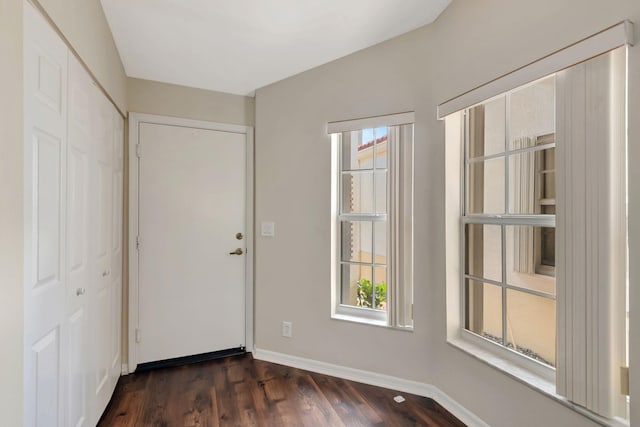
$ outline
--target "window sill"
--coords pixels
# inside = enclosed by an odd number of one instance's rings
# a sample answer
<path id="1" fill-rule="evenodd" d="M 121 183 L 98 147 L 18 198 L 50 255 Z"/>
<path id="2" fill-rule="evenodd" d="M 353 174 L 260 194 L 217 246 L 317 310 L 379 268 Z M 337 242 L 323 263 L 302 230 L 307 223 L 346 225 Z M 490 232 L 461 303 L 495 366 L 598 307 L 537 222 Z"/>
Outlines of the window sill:
<path id="1" fill-rule="evenodd" d="M 538 392 L 600 425 L 608 427 L 630 427 L 629 419 L 615 418 L 611 419 L 602 417 L 584 408 L 569 401 L 555 392 L 555 382 L 550 380 L 542 375 L 525 368 L 499 355 L 461 337 L 447 338 L 447 341 L 450 345 L 466 353 L 476 359 L 498 370 L 502 373 L 529 387 Z"/>
<path id="2" fill-rule="evenodd" d="M 366 318 L 361 317 L 352 315 L 343 314 L 339 314 L 335 313 L 337 314 L 332 314 L 331 318 L 334 320 L 345 321 L 355 323 L 357 323 L 390 329 L 404 331 L 409 332 L 413 332 L 413 327 L 405 327 L 391 326 L 385 321 Z"/>

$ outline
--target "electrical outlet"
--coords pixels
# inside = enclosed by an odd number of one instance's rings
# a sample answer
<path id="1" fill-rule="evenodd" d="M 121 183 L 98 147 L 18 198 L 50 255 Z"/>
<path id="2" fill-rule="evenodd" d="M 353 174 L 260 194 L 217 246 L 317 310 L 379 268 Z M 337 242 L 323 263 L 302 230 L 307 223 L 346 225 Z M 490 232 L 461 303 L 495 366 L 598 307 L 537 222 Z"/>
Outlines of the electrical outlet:
<path id="1" fill-rule="evenodd" d="M 284 337 L 291 338 L 292 336 L 292 323 L 288 321 L 283 321 L 282 324 L 282 336 Z"/>

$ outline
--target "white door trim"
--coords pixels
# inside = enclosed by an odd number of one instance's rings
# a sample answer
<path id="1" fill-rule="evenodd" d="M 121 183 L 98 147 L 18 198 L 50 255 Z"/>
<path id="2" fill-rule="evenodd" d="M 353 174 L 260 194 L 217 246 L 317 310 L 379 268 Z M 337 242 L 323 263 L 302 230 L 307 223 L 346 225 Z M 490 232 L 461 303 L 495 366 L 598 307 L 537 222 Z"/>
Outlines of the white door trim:
<path id="1" fill-rule="evenodd" d="M 253 199 L 254 189 L 254 154 L 253 127 L 249 126 L 226 124 L 173 117 L 131 112 L 128 119 L 129 129 L 129 168 L 129 237 L 128 246 L 129 250 L 128 287 L 129 304 L 128 339 L 128 356 L 127 373 L 135 371 L 138 363 L 136 336 L 136 331 L 139 327 L 139 267 L 138 252 L 136 248 L 139 225 L 139 165 L 137 154 L 137 147 L 139 143 L 139 125 L 143 123 L 186 127 L 242 134 L 246 135 L 246 181 L 247 185 L 246 198 L 246 236 L 245 299 L 245 340 L 247 352 L 253 350 L 254 279 L 253 275 L 254 255 Z"/>

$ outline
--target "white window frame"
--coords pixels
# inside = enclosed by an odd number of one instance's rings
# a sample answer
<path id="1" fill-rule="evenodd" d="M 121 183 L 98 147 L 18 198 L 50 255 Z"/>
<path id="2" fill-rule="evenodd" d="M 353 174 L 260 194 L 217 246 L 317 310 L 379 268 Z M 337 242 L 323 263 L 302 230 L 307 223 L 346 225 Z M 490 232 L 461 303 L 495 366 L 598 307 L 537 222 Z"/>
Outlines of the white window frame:
<path id="1" fill-rule="evenodd" d="M 470 224 L 481 225 L 494 225 L 500 227 L 502 251 L 500 257 L 502 268 L 502 280 L 498 281 L 466 274 L 463 268 L 460 269 L 460 293 L 463 307 L 466 307 L 465 290 L 467 280 L 494 285 L 501 288 L 502 322 L 502 345 L 465 328 L 467 314 L 465 309 L 461 310 L 461 333 L 464 338 L 487 350 L 496 352 L 510 361 L 534 373 L 547 381 L 555 381 L 555 368 L 527 356 L 505 345 L 507 335 L 506 320 L 507 293 L 508 289 L 544 298 L 556 300 L 556 296 L 508 284 L 505 270 L 506 260 L 507 226 L 557 227 L 555 215 L 541 214 L 513 214 L 508 212 L 510 204 L 511 157 L 525 153 L 536 153 L 556 147 L 556 142 L 513 150 L 509 145 L 510 138 L 509 133 L 510 123 L 509 118 L 510 95 L 549 77 L 545 76 L 541 79 L 499 95 L 505 97 L 505 144 L 503 150 L 497 153 L 475 157 L 468 157 L 469 134 L 469 118 L 467 112 L 472 106 L 464 110 L 462 128 L 462 151 L 460 171 L 461 175 L 461 202 L 462 212 L 460 226 L 460 234 L 462 242 L 460 253 L 461 266 L 466 265 L 465 227 Z M 495 214 L 468 213 L 468 184 L 467 173 L 469 164 L 502 158 L 504 166 L 505 213 Z M 491 102 L 494 98 L 482 102 L 478 105 Z"/>
<path id="2" fill-rule="evenodd" d="M 409 147 L 399 147 L 404 142 L 390 137 L 394 142 L 388 145 L 387 168 L 387 214 L 341 214 L 342 189 L 341 176 L 343 172 L 341 162 L 341 132 L 358 131 L 373 128 L 388 127 L 390 132 L 394 132 L 394 126 L 413 124 L 416 120 L 413 112 L 390 115 L 329 123 L 327 129 L 331 136 L 331 163 L 332 167 L 331 182 L 331 218 L 332 228 L 331 251 L 331 271 L 332 281 L 331 315 L 333 319 L 350 321 L 405 330 L 413 330 L 412 298 L 413 294 L 412 273 L 413 253 L 413 137 Z M 350 220 L 357 221 L 385 222 L 387 226 L 387 311 L 358 307 L 341 303 L 341 222 Z M 407 298 L 411 300 L 411 313 L 407 313 L 406 304 Z M 401 169 L 401 155 L 406 168 Z"/>
<path id="3" fill-rule="evenodd" d="M 461 279 L 464 275 L 464 258 L 463 219 L 464 193 L 462 189 L 464 176 L 460 167 L 464 164 L 464 121 L 462 110 L 544 77 L 623 46 L 633 45 L 633 27 L 630 22 L 624 21 L 580 41 L 452 99 L 438 106 L 438 118 L 445 119 L 446 147 L 446 233 L 448 237 L 446 246 L 447 314 L 447 342 L 513 378 L 552 398 L 559 403 L 601 424 L 616 426 L 628 425 L 628 421 L 617 416 L 599 415 L 591 411 L 601 412 L 599 408 L 589 410 L 572 402 L 573 398 L 564 396 L 564 377 L 559 377 L 557 387 L 555 378 L 551 378 L 524 357 L 497 344 L 483 339 L 464 329 L 464 307 Z M 558 340 L 567 339 L 558 332 Z M 601 389 L 591 387 L 591 393 Z"/>

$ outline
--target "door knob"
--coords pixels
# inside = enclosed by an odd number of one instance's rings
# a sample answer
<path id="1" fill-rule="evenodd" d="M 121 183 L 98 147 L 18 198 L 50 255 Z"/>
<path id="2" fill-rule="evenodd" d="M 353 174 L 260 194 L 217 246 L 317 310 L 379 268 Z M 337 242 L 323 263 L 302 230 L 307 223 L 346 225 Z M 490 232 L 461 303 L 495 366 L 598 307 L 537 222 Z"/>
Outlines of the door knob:
<path id="1" fill-rule="evenodd" d="M 242 240 L 244 236 L 243 235 L 243 234 L 239 232 L 239 234 L 238 232 L 235 236 L 237 240 Z"/>
<path id="2" fill-rule="evenodd" d="M 242 249 L 240 248 L 238 248 L 232 252 L 228 253 L 231 255 L 242 255 L 244 253 Z"/>
<path id="3" fill-rule="evenodd" d="M 110 274 L 110 271 L 109 270 L 105 270 L 104 272 L 103 270 L 102 276 L 105 277 Z"/>
<path id="4" fill-rule="evenodd" d="M 76 296 L 80 296 L 85 294 L 85 288 L 77 288 L 76 291 Z"/>

